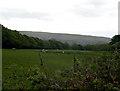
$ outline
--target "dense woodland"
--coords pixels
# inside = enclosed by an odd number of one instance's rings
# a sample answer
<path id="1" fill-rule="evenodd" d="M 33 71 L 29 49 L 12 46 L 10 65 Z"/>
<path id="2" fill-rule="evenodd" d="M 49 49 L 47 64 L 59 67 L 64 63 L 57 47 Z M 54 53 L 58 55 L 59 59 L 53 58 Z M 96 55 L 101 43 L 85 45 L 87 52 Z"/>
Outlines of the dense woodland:
<path id="1" fill-rule="evenodd" d="M 3 26 L 2 27 L 2 47 L 8 49 L 14 48 L 19 49 L 66 49 L 81 50 L 89 50 L 104 51 L 114 50 L 115 48 L 120 47 L 119 44 L 120 46 L 120 35 L 117 35 L 112 38 L 110 43 L 106 44 L 96 44 L 90 45 L 92 44 L 87 45 L 83 45 L 74 43 L 74 44 L 71 45 L 66 42 L 63 43 L 54 39 L 47 40 L 43 40 L 38 38 L 32 37 L 25 35 L 20 34 L 18 31 L 9 29 Z"/>

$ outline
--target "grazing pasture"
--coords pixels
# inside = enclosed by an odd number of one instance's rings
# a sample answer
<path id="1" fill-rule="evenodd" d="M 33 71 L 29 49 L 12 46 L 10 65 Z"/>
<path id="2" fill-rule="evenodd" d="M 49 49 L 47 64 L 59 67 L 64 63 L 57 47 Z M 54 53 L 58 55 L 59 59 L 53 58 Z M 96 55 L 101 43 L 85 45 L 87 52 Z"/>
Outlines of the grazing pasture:
<path id="1" fill-rule="evenodd" d="M 72 50 L 46 50 L 46 52 L 44 53 L 39 49 L 14 49 L 16 50 L 8 49 L 3 49 L 2 54 L 2 66 L 3 74 L 2 72 L 3 82 L 3 89 L 12 88 L 14 88 L 12 89 L 23 87 L 20 89 L 24 89 L 24 85 L 22 86 L 20 85 L 24 83 L 24 84 L 28 85 L 25 87 L 32 88 L 29 81 L 25 78 L 27 77 L 23 77 L 23 75 L 29 73 L 27 72 L 31 72 L 30 69 L 31 68 L 37 66 L 37 67 L 41 67 L 39 52 L 43 61 L 44 67 L 46 67 L 49 73 L 52 72 L 58 75 L 61 70 L 70 69 L 73 67 L 74 63 L 74 54 L 78 63 L 79 61 L 80 67 L 84 68 L 88 67 L 87 68 L 91 67 L 91 66 L 94 62 L 93 63 L 93 59 L 95 59 L 102 55 L 105 55 L 109 52 L 103 51 L 88 51 Z M 39 72 L 43 72 L 42 70 Z M 62 52 L 64 51 L 64 53 Z M 37 72 L 36 70 L 35 72 Z M 48 82 L 47 83 L 48 85 Z"/>
<path id="2" fill-rule="evenodd" d="M 3 68 L 3 77 L 5 77 L 9 75 L 10 74 L 15 70 L 18 70 L 22 68 L 25 69 L 22 71 L 25 71 L 30 67 L 34 65 L 36 65 L 40 66 L 40 62 L 39 51 L 41 52 L 42 59 L 44 64 L 50 71 L 54 71 L 54 72 L 58 70 L 59 70 L 64 67 L 69 68 L 71 68 L 73 65 L 73 58 L 75 53 L 77 60 L 82 64 L 80 65 L 84 64 L 88 65 L 92 64 L 92 59 L 94 59 L 100 55 L 103 55 L 107 53 L 108 52 L 102 51 L 87 51 L 71 50 L 64 50 L 65 53 L 63 55 L 62 50 L 49 50 L 45 53 L 42 53 L 42 51 L 38 49 L 18 49 L 14 50 L 8 49 L 3 49 L 2 56 L 3 56 L 2 60 L 4 61 L 2 62 Z"/>

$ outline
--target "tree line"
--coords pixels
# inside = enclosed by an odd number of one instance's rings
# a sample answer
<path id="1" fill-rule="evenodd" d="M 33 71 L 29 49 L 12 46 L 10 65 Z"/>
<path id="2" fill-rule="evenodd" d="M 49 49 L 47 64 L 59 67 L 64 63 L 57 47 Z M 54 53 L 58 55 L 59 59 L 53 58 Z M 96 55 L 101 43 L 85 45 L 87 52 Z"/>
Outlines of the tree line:
<path id="1" fill-rule="evenodd" d="M 70 50 L 68 49 L 77 50 L 90 50 L 101 51 L 105 51 L 114 50 L 115 48 L 119 48 L 120 42 L 120 35 L 116 35 L 112 38 L 110 43 L 104 44 L 93 44 L 85 45 L 77 44 L 75 43 L 71 45 L 66 42 L 63 43 L 63 42 L 58 41 L 54 39 L 47 40 L 43 40 L 36 37 L 31 37 L 26 35 L 22 35 L 22 34 L 15 30 L 12 30 L 7 28 L 2 25 L 2 48 L 11 49 L 11 48 L 24 49 L 65 49 Z"/>

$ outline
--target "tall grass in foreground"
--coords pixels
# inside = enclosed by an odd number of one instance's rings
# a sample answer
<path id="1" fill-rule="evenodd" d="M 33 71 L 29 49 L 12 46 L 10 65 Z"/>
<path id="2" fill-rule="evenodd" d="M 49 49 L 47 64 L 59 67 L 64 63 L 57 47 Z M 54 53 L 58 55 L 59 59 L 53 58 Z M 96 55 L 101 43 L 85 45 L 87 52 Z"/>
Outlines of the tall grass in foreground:
<path id="1" fill-rule="evenodd" d="M 75 54 L 73 57 L 73 67 L 71 67 L 71 69 L 64 68 L 63 70 L 59 70 L 58 74 L 55 73 L 48 70 L 46 66 L 44 65 L 42 57 L 40 53 L 39 53 L 41 64 L 38 66 L 31 66 L 25 73 L 21 74 L 20 75 L 18 71 L 13 72 L 13 73 L 9 78 L 4 80 L 3 85 L 3 89 L 22 89 L 20 90 L 27 89 L 66 89 L 89 89 L 104 90 L 108 90 L 106 89 L 113 90 L 120 90 L 120 51 L 117 50 L 115 51 L 103 56 L 99 56 L 99 57 L 93 60 L 93 64 L 90 65 L 90 67 L 88 67 L 78 62 L 77 63 L 77 58 Z"/>

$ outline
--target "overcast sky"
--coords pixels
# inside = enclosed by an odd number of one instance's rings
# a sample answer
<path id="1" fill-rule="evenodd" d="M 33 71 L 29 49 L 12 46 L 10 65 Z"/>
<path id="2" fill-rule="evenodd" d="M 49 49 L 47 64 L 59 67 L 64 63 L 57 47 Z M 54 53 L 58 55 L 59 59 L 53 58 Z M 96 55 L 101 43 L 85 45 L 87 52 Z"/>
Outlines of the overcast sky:
<path id="1" fill-rule="evenodd" d="M 63 33 L 78 34 L 87 35 L 102 36 L 111 37 L 118 33 L 118 0 L 1 0 L 0 3 L 0 23 L 9 28 L 12 29 L 20 31 L 40 31 L 44 32 Z"/>

